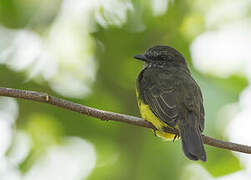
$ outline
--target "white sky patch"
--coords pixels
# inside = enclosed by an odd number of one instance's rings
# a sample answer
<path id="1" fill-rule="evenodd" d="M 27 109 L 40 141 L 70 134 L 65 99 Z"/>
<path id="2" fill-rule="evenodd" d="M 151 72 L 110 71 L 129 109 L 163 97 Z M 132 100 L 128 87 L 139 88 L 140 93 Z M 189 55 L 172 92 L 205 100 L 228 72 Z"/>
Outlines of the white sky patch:
<path id="1" fill-rule="evenodd" d="M 217 115 L 217 120 L 219 120 L 215 122 L 214 126 L 217 131 L 218 129 L 218 132 L 223 132 L 224 129 L 226 132 L 226 124 L 229 124 L 233 118 L 233 117 L 237 116 L 236 115 L 240 110 L 239 104 L 236 102 L 237 103 L 228 104 L 224 106 L 220 109 L 219 110 L 217 113 L 216 111 Z M 229 137 L 228 135 L 225 136 Z"/>
<path id="2" fill-rule="evenodd" d="M 155 16 L 160 16 L 162 15 L 167 11 L 168 7 L 169 0 L 151 0 L 152 8 L 154 17 Z"/>
<path id="3" fill-rule="evenodd" d="M 9 153 L 8 152 L 8 156 L 2 157 L 0 160 L 0 179 L 3 180 L 21 180 L 22 174 L 19 170 L 18 167 L 19 164 L 27 157 L 31 147 L 31 140 L 27 134 L 21 131 L 17 131 L 19 132 L 15 132 L 13 136 L 14 142 L 12 147 Z"/>
<path id="4" fill-rule="evenodd" d="M 207 12 L 206 21 L 206 27 L 209 29 L 215 27 L 220 26 L 225 23 L 236 21 L 238 21 L 246 16 L 249 11 L 250 10 L 246 7 L 250 6 L 250 0 L 237 0 L 239 1 L 233 0 L 217 0 L 217 1 L 213 7 Z"/>
<path id="5" fill-rule="evenodd" d="M 4 97 L 0 97 L 0 111 L 1 115 L 0 117 L 4 118 L 10 125 L 14 124 L 17 117 L 18 117 L 19 111 L 18 105 L 15 99 L 14 98 Z"/>
<path id="6" fill-rule="evenodd" d="M 48 81 L 52 89 L 62 95 L 70 97 L 82 97 L 88 95 L 90 92 L 90 86 L 95 79 L 96 69 L 95 59 L 93 57 L 93 46 L 94 42 L 92 38 L 89 34 L 88 28 L 91 11 L 94 7 L 90 5 L 87 6 L 91 1 L 74 0 L 74 4 L 72 0 L 64 0 L 58 16 L 53 24 L 48 31 L 48 35 L 41 36 L 35 32 L 28 30 L 11 30 L 0 26 L 0 37 L 4 40 L 0 48 L 4 49 L 0 52 L 0 63 L 4 63 L 13 70 L 18 71 L 23 71 L 28 70 L 27 80 L 30 80 L 38 75 L 41 75 L 45 81 Z M 6 36 L 9 38 L 4 38 Z"/>
<path id="7" fill-rule="evenodd" d="M 90 32 L 93 31 L 95 25 L 92 21 L 93 13 L 96 18 L 96 21 L 105 27 L 109 25 L 113 25 L 121 27 L 127 20 L 127 13 L 134 10 L 132 3 L 128 0 L 119 1 L 115 0 L 63 0 L 58 15 L 55 19 L 53 24 L 49 27 L 46 34 L 41 35 L 31 30 L 26 29 L 18 30 L 13 30 L 0 26 L 0 36 L 1 40 L 0 47 L 0 63 L 4 63 L 13 70 L 18 71 L 27 71 L 27 81 L 32 79 L 37 80 L 41 80 L 34 77 L 39 75 L 46 81 L 48 81 L 54 91 L 64 96 L 77 98 L 87 96 L 90 92 L 90 85 L 94 82 L 96 75 L 96 65 L 94 55 L 94 49 L 95 41 L 91 35 L 90 37 Z M 45 6 L 40 10 L 44 10 Z M 38 16 L 42 14 L 38 12 Z"/>
<path id="8" fill-rule="evenodd" d="M 5 154 L 9 147 L 11 143 L 12 137 L 12 126 L 16 119 L 18 114 L 18 106 L 15 100 L 11 98 L 0 98 L 0 148 L 0 158 L 5 155 Z"/>
<path id="9" fill-rule="evenodd" d="M 25 160 L 25 158 L 29 155 L 31 147 L 32 147 L 32 140 L 30 136 L 28 134 L 23 131 L 15 131 L 13 134 L 13 144 L 9 152 L 7 157 L 6 158 L 10 164 L 11 164 L 16 167 Z"/>
<path id="10" fill-rule="evenodd" d="M 97 22 L 101 25 L 101 26 L 106 27 L 109 25 L 115 25 L 119 27 L 121 27 L 127 20 L 127 14 L 129 11 L 133 11 L 134 9 L 131 2 L 127 0 L 96 0 L 96 1 L 98 5 L 96 8 L 95 14 Z M 103 13 L 99 11 L 101 7 L 103 9 Z M 89 0 L 91 1 L 93 0 Z"/>
<path id="11" fill-rule="evenodd" d="M 239 171 L 235 173 L 228 175 L 217 178 L 217 180 L 250 180 L 250 176 L 248 172 L 244 170 L 240 170 L 242 171 Z"/>
<path id="12" fill-rule="evenodd" d="M 183 178 L 181 179 L 192 180 L 211 180 L 215 178 L 212 178 L 210 174 L 209 174 L 207 170 L 204 169 L 201 165 L 193 163 L 192 163 L 188 165 L 185 169 L 183 173 Z"/>
<path id="13" fill-rule="evenodd" d="M 251 122 L 249 117 L 251 117 L 251 101 L 250 103 L 251 95 L 251 88 L 250 86 L 244 90 L 241 95 L 240 98 L 239 106 L 240 106 L 238 113 L 234 115 L 232 121 L 230 124 L 227 131 L 228 137 L 235 142 L 241 143 L 242 144 L 246 144 L 251 146 L 251 136 L 250 132 Z"/>
<path id="14" fill-rule="evenodd" d="M 18 106 L 16 102 L 13 98 L 0 98 L 0 148 L 0 179 L 3 180 L 19 180 L 20 174 L 16 167 L 12 165 L 6 157 L 5 154 L 9 148 L 12 142 L 13 136 L 13 125 L 15 122 L 18 115 Z"/>
<path id="15" fill-rule="evenodd" d="M 188 165 L 183 174 L 185 174 L 184 175 L 183 179 L 190 180 L 202 180 L 200 179 L 207 180 L 248 180 L 250 179 L 249 172 L 245 170 L 243 170 L 227 175 L 215 178 L 216 177 L 211 176 L 207 170 L 200 165 L 198 164 L 193 163 Z"/>
<path id="16" fill-rule="evenodd" d="M 190 46 L 193 64 L 198 70 L 204 73 L 209 73 L 221 77 L 227 77 L 236 73 L 241 74 L 246 76 L 249 82 L 251 82 L 251 57 L 250 53 L 251 43 L 251 19 L 247 17 L 247 12 L 249 12 L 251 0 L 242 0 L 238 1 L 232 0 L 219 0 L 212 8 L 208 10 L 206 17 L 206 26 L 208 30 L 197 37 Z M 231 121 L 226 129 L 225 133 L 230 141 L 242 144 L 251 145 L 251 136 L 250 131 L 251 123 L 250 119 L 251 115 L 251 105 L 250 101 L 251 97 L 251 88 L 250 85 L 241 93 L 239 102 L 231 106 L 228 105 L 224 107 L 221 115 Z M 251 175 L 251 160 L 248 154 L 232 152 L 239 158 L 241 162 L 245 167 L 245 169 L 228 175 L 217 178 L 219 180 L 233 180 L 237 179 L 246 180 L 250 179 Z"/>
<path id="17" fill-rule="evenodd" d="M 0 134 L 1 132 L 0 137 L 0 157 L 3 157 L 8 149 L 11 143 L 12 137 L 12 131 L 11 124 L 3 118 L 1 116 L 1 112 L 0 114 Z"/>
<path id="18" fill-rule="evenodd" d="M 0 47 L 0 63 L 4 63 L 13 70 L 18 71 L 27 71 L 27 81 L 32 80 L 36 80 L 40 82 L 41 78 L 36 78 L 37 76 L 42 77 L 42 80 L 46 81 L 50 84 L 52 89 L 63 96 L 79 98 L 87 95 L 91 92 L 90 87 L 94 81 L 96 76 L 96 65 L 94 55 L 94 51 L 95 41 L 90 33 L 97 28 L 92 18 L 94 14 L 95 21 L 105 28 L 111 25 L 120 27 L 127 22 L 127 14 L 135 10 L 130 0 L 73 0 L 63 0 L 53 24 L 47 29 L 46 33 L 39 34 L 31 30 L 26 29 L 18 30 L 13 30 L 0 26 L 0 36 L 1 40 Z M 161 15 L 167 11 L 169 0 L 153 0 L 153 11 L 155 15 Z M 143 31 L 145 27 L 142 23 L 139 17 L 137 21 L 137 26 L 133 31 Z M 38 17 L 44 15 L 44 10 L 49 3 L 44 3 L 41 7 L 42 12 L 38 12 L 34 17 L 37 21 Z M 75 82 L 63 81 L 58 77 L 63 77 L 64 80 L 73 80 Z"/>
<path id="19" fill-rule="evenodd" d="M 88 177 L 88 176 L 94 168 L 96 164 L 96 153 L 95 149 L 92 144 L 80 138 L 74 137 L 65 137 L 63 145 L 58 145 L 52 146 L 48 148 L 47 153 L 41 156 L 35 163 L 27 173 L 23 175 L 19 170 L 18 165 L 26 158 L 31 147 L 31 140 L 28 135 L 20 131 L 15 135 L 16 139 L 15 143 L 13 147 L 13 151 L 10 151 L 9 155 L 5 157 L 4 156 L 0 158 L 0 179 L 3 180 L 82 180 Z"/>
<path id="20" fill-rule="evenodd" d="M 0 159 L 1 163 L 0 161 L 0 179 L 3 180 L 21 180 L 21 175 L 20 171 L 16 167 L 9 163 L 7 159 L 4 157 Z"/>
<path id="21" fill-rule="evenodd" d="M 191 53 L 193 62 L 195 67 L 202 72 L 211 73 L 222 77 L 226 77 L 234 73 L 240 72 L 244 70 L 247 66 L 251 67 L 251 58 L 250 54 L 251 40 L 251 23 L 248 21 L 239 21 L 241 22 L 226 25 L 222 27 L 216 31 L 207 32 L 203 33 L 195 39 L 191 45 Z"/>
<path id="22" fill-rule="evenodd" d="M 226 134 L 227 134 L 231 141 L 251 146 L 251 136 L 250 131 L 251 123 L 250 119 L 251 115 L 251 104 L 250 100 L 251 96 L 251 88 L 249 85 L 242 93 L 240 97 L 240 101 L 239 103 L 240 109 L 238 113 L 236 113 L 232 120 L 232 121 L 228 126 Z M 244 170 L 242 174 L 239 174 L 240 177 L 245 175 L 245 179 L 250 179 L 251 173 L 251 162 L 250 155 L 242 153 L 235 153 L 235 155 L 239 157 L 241 162 L 245 165 L 245 172 Z"/>
<path id="23" fill-rule="evenodd" d="M 9 60 L 5 62 L 10 68 L 19 71 L 23 70 L 33 63 L 39 56 L 41 47 L 42 46 L 40 37 L 35 33 L 30 32 L 32 31 L 26 30 L 19 30 L 21 31 L 16 31 L 13 38 L 12 45 L 10 53 L 14 51 L 15 53 L 10 55 L 13 57 Z"/>
<path id="24" fill-rule="evenodd" d="M 68 96 L 77 98 L 80 96 L 84 96 L 89 95 L 91 91 L 90 87 L 84 84 L 80 81 L 74 78 L 74 76 L 70 75 L 68 75 L 64 73 L 60 76 L 57 76 L 53 78 L 54 79 L 50 81 L 50 85 L 53 90 L 65 96 Z M 67 86 L 66 84 L 67 81 Z"/>
<path id="25" fill-rule="evenodd" d="M 88 176 L 95 166 L 96 162 L 96 153 L 93 145 L 89 143 L 82 139 L 74 137 L 66 138 L 64 145 L 58 146 L 53 147 L 49 149 L 47 154 L 39 159 L 32 167 L 29 171 L 24 177 L 23 179 L 26 180 L 67 180 L 71 179 L 72 180 L 83 180 Z"/>

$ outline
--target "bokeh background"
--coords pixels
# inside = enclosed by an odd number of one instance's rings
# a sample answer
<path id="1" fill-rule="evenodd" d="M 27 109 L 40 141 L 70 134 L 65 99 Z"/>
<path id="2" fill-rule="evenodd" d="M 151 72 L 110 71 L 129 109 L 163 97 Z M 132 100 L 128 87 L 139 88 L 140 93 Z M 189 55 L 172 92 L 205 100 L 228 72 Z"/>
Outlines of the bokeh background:
<path id="1" fill-rule="evenodd" d="M 141 62 L 133 60 L 133 56 L 144 51 L 149 47 L 159 44 L 167 44 L 177 49 L 184 55 L 188 62 L 194 77 L 202 89 L 206 114 L 206 125 L 205 134 L 220 139 L 251 145 L 251 101 L 251 88 L 249 84 L 251 77 L 251 0 L 80 0 L 0 0 L 0 86 L 44 92 L 82 104 L 110 111 L 139 116 L 135 94 L 135 79 L 142 66 Z M 180 141 L 166 142 L 156 136 L 148 129 L 110 121 L 106 122 L 44 104 L 10 98 L 0 97 L 0 180 L 94 180 L 101 179 L 118 180 L 150 180 L 155 179 L 204 180 L 230 180 L 234 179 L 247 180 L 251 178 L 251 156 L 207 146 L 208 161 L 205 163 L 188 161 L 183 154 Z"/>

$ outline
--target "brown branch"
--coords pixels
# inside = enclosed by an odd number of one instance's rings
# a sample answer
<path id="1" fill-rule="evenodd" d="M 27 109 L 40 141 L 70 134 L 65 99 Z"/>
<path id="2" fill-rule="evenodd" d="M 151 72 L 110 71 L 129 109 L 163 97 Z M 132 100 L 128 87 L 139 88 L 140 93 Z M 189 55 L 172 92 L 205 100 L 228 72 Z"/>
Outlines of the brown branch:
<path id="1" fill-rule="evenodd" d="M 22 90 L 9 88 L 0 88 L 0 96 L 3 96 L 19 98 L 35 101 L 41 102 L 57 106 L 66 109 L 84 114 L 90 116 L 103 120 L 110 120 L 117 121 L 134 125 L 148 128 L 155 129 L 152 124 L 140 118 L 128 115 L 105 111 L 90 107 L 79 104 L 51 96 L 45 93 L 41 93 L 33 91 Z M 234 151 L 246 153 L 251 154 L 251 147 L 249 146 L 233 143 L 215 139 L 207 136 L 203 135 L 203 140 L 204 144 L 205 144 L 217 147 Z M 169 129 L 165 129 L 165 131 L 170 133 L 177 134 L 178 134 L 178 130 Z"/>

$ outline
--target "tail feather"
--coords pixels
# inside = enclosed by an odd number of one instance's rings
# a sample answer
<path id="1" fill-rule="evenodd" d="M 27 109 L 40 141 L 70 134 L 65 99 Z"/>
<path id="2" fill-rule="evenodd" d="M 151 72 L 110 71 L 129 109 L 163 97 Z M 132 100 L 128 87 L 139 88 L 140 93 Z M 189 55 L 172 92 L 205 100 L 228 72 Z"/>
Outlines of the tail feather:
<path id="1" fill-rule="evenodd" d="M 182 141 L 182 145 L 184 153 L 189 159 L 194 160 L 199 160 L 206 161 L 206 153 L 204 148 L 200 130 L 199 129 L 199 128 L 192 124 L 192 125 L 188 123 L 189 124 L 183 125 L 179 125 L 180 134 Z"/>

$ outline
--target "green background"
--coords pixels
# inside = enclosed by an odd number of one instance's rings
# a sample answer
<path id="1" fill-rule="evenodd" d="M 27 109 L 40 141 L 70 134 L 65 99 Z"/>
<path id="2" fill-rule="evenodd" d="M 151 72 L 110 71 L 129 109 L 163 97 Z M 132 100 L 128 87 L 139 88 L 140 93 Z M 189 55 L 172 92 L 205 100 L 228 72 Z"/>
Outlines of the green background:
<path id="1" fill-rule="evenodd" d="M 134 55 L 144 52 L 149 47 L 159 44 L 167 44 L 175 48 L 182 53 L 187 60 L 193 75 L 203 91 L 206 118 L 205 135 L 221 139 L 229 140 L 222 134 L 229 120 L 219 123 L 218 112 L 224 105 L 237 102 L 241 91 L 247 86 L 247 81 L 243 76 L 236 74 L 226 78 L 220 78 L 213 75 L 199 72 L 193 67 L 189 47 L 193 40 L 205 30 L 205 21 L 203 11 L 196 9 L 197 1 L 179 0 L 170 3 L 167 11 L 159 16 L 153 16 L 151 6 L 148 1 L 131 1 L 134 10 L 127 13 L 127 21 L 121 26 L 109 25 L 105 28 L 97 23 L 95 31 L 89 33 L 94 40 L 94 55 L 97 66 L 96 79 L 91 85 L 91 94 L 82 98 L 63 97 L 52 90 L 46 81 L 37 82 L 32 80 L 26 81 L 27 71 L 18 72 L 10 69 L 4 64 L 0 64 L 0 86 L 5 87 L 32 90 L 44 92 L 95 108 L 132 115 L 139 116 L 135 93 L 135 80 L 142 67 L 142 63 L 133 59 Z M 199 162 L 192 162 L 186 159 L 182 151 L 180 140 L 174 142 L 166 142 L 154 136 L 151 130 L 130 125 L 111 121 L 106 122 L 93 118 L 48 105 L 24 100 L 18 100 L 19 108 L 19 114 L 16 124 L 17 128 L 30 133 L 35 143 L 29 155 L 20 165 L 19 169 L 24 173 L 30 169 L 35 159 L 43 154 L 42 150 L 48 148 L 53 144 L 60 144 L 62 136 L 78 136 L 92 143 L 97 151 L 97 161 L 95 167 L 87 179 L 92 180 L 98 179 L 121 180 L 135 179 L 139 180 L 166 179 L 187 179 L 191 174 L 184 169 L 191 163 L 198 164 L 207 170 L 212 177 L 218 177 L 235 172 L 243 168 L 238 158 L 229 151 L 205 145 L 209 160 L 205 163 Z M 39 9 L 39 1 L 0 0 L 0 24 L 11 29 L 19 29 L 28 28 L 42 35 L 51 25 L 56 17 L 61 1 L 53 1 L 56 5 L 44 19 L 39 19 L 32 23 L 29 23 Z M 135 29 L 139 23 L 145 24 L 145 30 L 137 33 Z M 46 134 L 47 142 L 40 142 L 38 137 L 40 133 Z M 204 8 L 208 5 L 210 1 L 205 1 Z M 93 16 L 92 22 L 96 23 Z M 101 7 L 99 11 L 103 11 Z"/>

